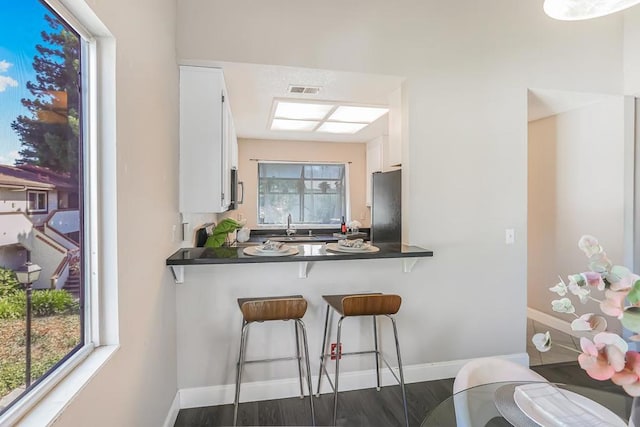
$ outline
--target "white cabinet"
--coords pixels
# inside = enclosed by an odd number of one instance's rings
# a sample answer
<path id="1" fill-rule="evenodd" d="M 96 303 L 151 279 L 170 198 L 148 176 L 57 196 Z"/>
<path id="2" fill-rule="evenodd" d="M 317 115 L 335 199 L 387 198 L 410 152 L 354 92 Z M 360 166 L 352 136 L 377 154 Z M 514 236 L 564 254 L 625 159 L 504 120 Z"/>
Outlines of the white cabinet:
<path id="1" fill-rule="evenodd" d="M 376 172 L 381 172 L 383 169 L 383 150 L 386 143 L 387 136 L 381 136 L 368 142 L 367 141 L 366 158 L 366 172 L 367 176 L 366 181 L 366 201 L 365 199 L 366 206 L 371 206 L 372 196 L 372 174 Z"/>
<path id="2" fill-rule="evenodd" d="M 222 70 L 217 68 L 180 66 L 180 160 L 179 164 L 180 188 L 179 204 L 181 213 L 218 213 L 228 210 L 231 202 L 231 167 L 237 165 L 237 141 L 227 97 Z"/>

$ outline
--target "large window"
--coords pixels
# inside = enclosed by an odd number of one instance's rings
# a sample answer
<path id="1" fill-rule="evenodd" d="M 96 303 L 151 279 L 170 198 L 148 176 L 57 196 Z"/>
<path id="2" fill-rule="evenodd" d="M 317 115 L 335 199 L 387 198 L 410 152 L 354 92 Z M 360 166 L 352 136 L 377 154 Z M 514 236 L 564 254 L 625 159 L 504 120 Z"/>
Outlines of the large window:
<path id="1" fill-rule="evenodd" d="M 4 237 L 0 244 L 0 416 L 4 415 L 85 344 L 85 252 L 84 214 L 85 192 L 83 167 L 85 118 L 83 80 L 86 76 L 84 54 L 86 40 L 43 0 L 4 1 L 0 17 L 0 207 L 0 232 Z M 33 274 L 15 274 L 28 268 Z M 47 212 L 48 216 L 32 214 Z"/>
<path id="2" fill-rule="evenodd" d="M 258 224 L 285 224 L 290 213 L 293 223 L 307 225 L 321 225 L 340 224 L 342 216 L 346 216 L 346 175 L 347 167 L 343 164 L 280 163 L 260 162 L 258 166 L 259 184 Z"/>

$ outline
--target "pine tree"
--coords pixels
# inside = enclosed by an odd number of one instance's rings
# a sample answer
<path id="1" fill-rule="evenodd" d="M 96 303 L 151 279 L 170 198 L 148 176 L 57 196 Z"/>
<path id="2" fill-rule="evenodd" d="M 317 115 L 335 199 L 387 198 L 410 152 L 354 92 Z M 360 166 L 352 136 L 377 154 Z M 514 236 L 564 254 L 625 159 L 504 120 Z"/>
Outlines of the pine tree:
<path id="1" fill-rule="evenodd" d="M 22 146 L 16 164 L 27 164 L 45 167 L 57 172 L 67 173 L 76 180 L 78 176 L 79 137 L 80 133 L 78 113 L 80 109 L 79 82 L 80 60 L 80 40 L 77 34 L 71 30 L 61 21 L 49 15 L 44 15 L 51 31 L 42 31 L 41 36 L 44 43 L 35 45 L 39 55 L 34 56 L 33 67 L 36 73 L 36 82 L 28 81 L 26 87 L 34 97 L 30 99 L 21 99 L 22 104 L 30 111 L 30 116 L 20 115 L 12 123 L 12 129 L 18 134 Z"/>

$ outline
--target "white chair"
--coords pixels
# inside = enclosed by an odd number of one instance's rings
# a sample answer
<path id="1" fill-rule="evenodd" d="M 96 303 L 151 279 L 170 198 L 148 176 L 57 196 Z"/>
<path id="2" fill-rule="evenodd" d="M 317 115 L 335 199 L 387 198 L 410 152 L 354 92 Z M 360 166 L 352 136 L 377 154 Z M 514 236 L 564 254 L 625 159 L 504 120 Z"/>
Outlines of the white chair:
<path id="1" fill-rule="evenodd" d="M 454 402 L 457 426 L 464 427 L 475 425 L 483 426 L 496 416 L 496 410 L 490 398 L 484 405 L 475 400 L 469 401 L 466 394 L 458 392 L 483 384 L 507 381 L 548 382 L 545 378 L 527 367 L 508 360 L 495 357 L 487 357 L 473 360 L 465 364 L 456 375 L 453 386 Z"/>

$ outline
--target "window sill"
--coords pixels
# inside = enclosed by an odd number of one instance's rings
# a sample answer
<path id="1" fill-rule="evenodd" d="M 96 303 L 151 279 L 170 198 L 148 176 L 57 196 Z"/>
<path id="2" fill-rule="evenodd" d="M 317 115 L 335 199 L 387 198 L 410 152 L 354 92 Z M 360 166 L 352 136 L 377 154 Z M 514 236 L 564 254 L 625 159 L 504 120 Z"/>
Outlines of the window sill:
<path id="1" fill-rule="evenodd" d="M 31 393 L 25 396 L 0 418 L 0 425 L 7 421 L 10 426 L 16 423 L 21 427 L 39 427 L 49 425 L 60 415 L 63 410 L 84 386 L 115 353 L 119 346 L 113 345 L 94 348 L 89 346 L 81 350 L 64 365 L 51 375 Z"/>

